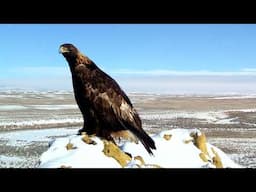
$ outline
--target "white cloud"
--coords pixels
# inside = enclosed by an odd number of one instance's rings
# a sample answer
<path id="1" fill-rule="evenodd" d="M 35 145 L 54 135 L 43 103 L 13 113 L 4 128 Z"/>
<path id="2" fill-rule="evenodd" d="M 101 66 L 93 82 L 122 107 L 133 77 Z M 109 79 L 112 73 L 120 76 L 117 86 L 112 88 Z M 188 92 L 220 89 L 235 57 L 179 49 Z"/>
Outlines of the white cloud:
<path id="1" fill-rule="evenodd" d="M 180 94 L 227 94 L 231 93 L 252 94 L 256 94 L 256 69 L 251 69 L 247 68 L 236 72 L 226 72 L 196 71 L 186 71 L 164 70 L 139 71 L 137 70 L 117 70 L 119 71 L 104 70 L 108 73 L 118 82 L 125 91 L 130 92 L 146 92 L 157 93 Z M 72 81 L 70 72 L 68 66 L 56 67 L 47 66 L 45 67 L 27 67 L 12 69 L 12 73 L 23 74 L 20 76 L 0 77 L 0 88 L 8 87 L 34 89 L 65 89 L 72 90 Z"/>
<path id="2" fill-rule="evenodd" d="M 245 68 L 241 70 L 244 72 L 255 72 L 256 74 L 256 68 Z"/>
<path id="3" fill-rule="evenodd" d="M 129 69 L 109 70 L 104 70 L 108 73 L 112 75 L 131 75 L 160 76 L 166 76 L 170 75 L 185 76 L 245 76 L 250 75 L 255 76 L 256 74 L 256 68 L 244 68 L 239 71 L 211 71 L 205 70 L 189 71 L 167 70 L 163 69 L 151 70 L 133 70 Z M 40 75 L 53 76 L 71 76 L 71 74 L 68 67 L 67 66 L 61 67 L 46 66 L 42 67 L 29 67 L 15 68 L 8 72 L 22 74 L 25 76 L 36 76 Z"/>
<path id="4" fill-rule="evenodd" d="M 256 75 L 256 69 L 250 69 L 238 71 L 228 71 L 224 72 L 218 71 L 209 71 L 205 70 L 191 71 L 185 71 L 167 70 L 130 70 L 122 69 L 124 70 L 119 70 L 113 71 L 110 73 L 117 75 L 146 75 L 161 76 L 172 75 L 191 76 L 233 76 L 239 75 L 237 76 L 246 75 Z"/>
<path id="5" fill-rule="evenodd" d="M 204 94 L 211 95 L 234 94 L 256 94 L 256 76 L 202 76 L 195 75 L 191 76 L 185 75 L 180 75 L 176 76 L 140 76 L 134 77 L 124 76 L 120 76 L 116 78 L 120 84 L 123 89 L 128 92 L 137 92 L 160 93 L 180 95 L 181 94 Z"/>
<path id="6" fill-rule="evenodd" d="M 58 67 L 53 66 L 49 66 L 31 67 L 26 66 L 24 67 L 12 68 L 5 70 L 5 74 L 1 77 L 0 78 L 0 90 L 3 89 L 32 89 L 39 90 L 43 89 L 66 90 L 72 90 L 72 83 L 71 74 L 69 69 L 68 66 Z"/>

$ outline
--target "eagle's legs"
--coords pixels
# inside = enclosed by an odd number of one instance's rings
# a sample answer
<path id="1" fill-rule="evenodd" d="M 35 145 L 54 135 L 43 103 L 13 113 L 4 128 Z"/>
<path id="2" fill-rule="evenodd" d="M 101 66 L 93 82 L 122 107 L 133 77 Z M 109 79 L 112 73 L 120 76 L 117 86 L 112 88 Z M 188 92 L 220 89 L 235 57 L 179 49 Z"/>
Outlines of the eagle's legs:
<path id="1" fill-rule="evenodd" d="M 92 129 L 88 129 L 84 127 L 78 130 L 78 134 L 76 135 L 82 135 L 82 133 L 85 133 L 90 136 L 93 135 L 97 134 L 96 133 L 96 131 L 92 131 Z"/>
<path id="2" fill-rule="evenodd" d="M 89 122 L 89 119 L 84 116 L 83 118 L 84 120 L 84 124 L 82 128 L 78 130 L 78 135 L 81 135 L 84 131 L 87 135 L 91 136 L 89 135 L 95 135 L 96 133 L 96 129 L 93 122 Z"/>
<path id="3" fill-rule="evenodd" d="M 84 130 L 84 126 L 83 128 L 79 129 L 77 135 L 82 135 L 82 133 L 84 133 L 88 134 L 86 130 L 85 128 Z"/>

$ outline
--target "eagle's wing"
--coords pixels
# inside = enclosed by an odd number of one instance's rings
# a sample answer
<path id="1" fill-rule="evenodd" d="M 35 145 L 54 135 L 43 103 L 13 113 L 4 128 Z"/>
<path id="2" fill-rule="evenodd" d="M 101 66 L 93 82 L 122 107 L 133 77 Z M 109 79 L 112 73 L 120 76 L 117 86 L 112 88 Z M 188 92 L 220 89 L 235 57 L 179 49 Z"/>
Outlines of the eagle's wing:
<path id="1" fill-rule="evenodd" d="M 107 91 L 103 93 L 104 95 L 105 100 L 100 100 L 104 103 L 108 103 L 105 105 L 101 105 L 104 107 L 102 111 L 107 111 L 111 112 L 107 115 L 114 117 L 114 121 L 118 121 L 122 127 L 124 129 L 129 131 L 130 132 L 139 139 L 146 149 L 150 154 L 153 154 L 151 150 L 152 149 L 156 149 L 155 143 L 154 142 L 151 137 L 149 137 L 147 133 L 143 130 L 141 125 L 141 121 L 137 112 L 125 99 L 126 98 L 122 95 L 118 94 L 120 92 L 116 91 L 113 91 L 116 89 L 110 87 Z"/>
<path id="2" fill-rule="evenodd" d="M 77 73 L 80 79 L 84 86 L 85 92 L 87 96 L 91 106 L 92 106 L 97 117 L 111 126 L 112 131 L 128 130 L 138 138 L 142 143 L 150 154 L 152 152 L 150 148 L 156 149 L 154 142 L 146 133 L 142 128 L 141 121 L 137 112 L 133 107 L 129 99 L 119 86 L 116 81 L 109 76 L 98 68 L 94 70 L 89 74 L 83 73 L 85 69 L 83 65 L 79 65 L 77 70 L 83 72 L 81 73 Z"/>
<path id="3" fill-rule="evenodd" d="M 117 121 L 122 125 L 124 129 L 142 129 L 141 126 L 141 121 L 137 112 L 133 107 L 132 104 L 127 96 L 119 86 L 116 81 L 102 71 L 99 71 L 97 75 L 97 84 L 95 84 L 94 89 L 95 96 L 93 106 L 94 104 L 95 109 L 102 111 L 105 111 L 109 114 L 104 114 L 110 116 L 114 116 Z"/>
<path id="4" fill-rule="evenodd" d="M 133 127 L 137 129 L 141 129 L 141 121 L 138 114 L 134 108 L 133 108 L 132 104 L 127 96 L 120 87 L 115 80 L 105 73 L 98 68 L 92 71 L 90 74 L 86 73 L 86 66 L 81 64 L 76 67 L 76 71 L 81 82 L 84 86 L 85 92 L 89 99 L 91 104 L 95 110 L 100 114 L 97 114 L 105 119 L 110 121 L 114 119 L 110 117 L 115 116 L 120 123 L 123 123 L 123 126 L 128 124 Z"/>

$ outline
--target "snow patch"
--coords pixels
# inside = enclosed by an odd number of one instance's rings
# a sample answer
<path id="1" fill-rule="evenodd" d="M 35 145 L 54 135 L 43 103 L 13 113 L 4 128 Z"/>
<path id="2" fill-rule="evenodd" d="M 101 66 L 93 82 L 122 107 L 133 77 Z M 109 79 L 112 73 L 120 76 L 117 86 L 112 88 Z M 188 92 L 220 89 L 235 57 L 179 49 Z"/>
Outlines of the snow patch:
<path id="1" fill-rule="evenodd" d="M 52 137 L 61 136 L 73 135 L 77 133 L 77 129 L 56 128 L 55 128 L 51 129 L 33 130 L 31 130 L 15 131 L 3 133 L 0 134 L 0 140 L 3 141 L 7 141 L 7 145 L 16 146 L 26 145 L 31 143 L 34 142 L 43 141 L 50 142 L 52 139 Z"/>
<path id="2" fill-rule="evenodd" d="M 216 97 L 211 98 L 213 99 L 219 100 L 228 99 L 255 99 L 256 97 L 256 95 L 242 95 L 238 96 L 230 96 Z"/>
<path id="3" fill-rule="evenodd" d="M 13 110 L 22 110 L 27 109 L 27 107 L 20 105 L 0 105 L 0 111 Z"/>
<path id="4" fill-rule="evenodd" d="M 22 126 L 33 126 L 42 125 L 57 124 L 61 124 L 70 123 L 68 124 L 77 123 L 82 123 L 83 121 L 83 119 L 81 118 L 67 118 L 65 119 L 48 119 L 42 120 L 44 119 L 38 120 L 32 120 L 15 122 L 0 122 L 0 126 L 4 126 L 2 127 L 9 126 L 19 127 Z"/>
<path id="5" fill-rule="evenodd" d="M 225 112 L 256 112 L 256 109 L 254 108 L 250 108 L 252 109 L 239 109 L 229 110 Z"/>
<path id="6" fill-rule="evenodd" d="M 49 110 L 55 110 L 70 109 L 78 109 L 78 106 L 76 105 L 30 105 L 28 106 L 36 109 Z"/>
<path id="7" fill-rule="evenodd" d="M 193 118 L 201 120 L 203 122 L 211 123 L 216 124 L 234 124 L 238 123 L 236 122 L 231 121 L 235 119 L 231 118 L 227 118 L 230 117 L 225 113 L 228 111 L 220 111 L 200 112 L 195 112 L 179 111 L 181 112 L 173 111 L 166 111 L 164 112 L 153 112 L 145 114 L 141 114 L 140 116 L 144 119 L 150 119 L 148 120 L 157 119 L 155 120 L 168 119 L 187 118 Z"/>
<path id="8" fill-rule="evenodd" d="M 141 143 L 136 144 L 127 141 L 119 147 L 122 151 L 131 154 L 131 159 L 124 168 L 134 168 L 141 167 L 150 168 L 154 167 L 171 168 L 215 168 L 216 166 L 213 160 L 216 152 L 221 160 L 223 168 L 241 168 L 241 166 L 235 163 L 222 151 L 216 147 L 208 143 L 206 145 L 209 154 L 204 154 L 207 160 L 203 160 L 200 154 L 203 152 L 194 144 L 192 135 L 202 136 L 201 132 L 197 129 L 175 129 L 171 130 L 163 131 L 159 133 L 151 136 L 155 142 L 157 150 L 153 150 L 154 156 L 149 155 Z M 40 159 L 40 163 L 39 168 L 117 168 L 121 168 L 121 166 L 116 159 L 107 156 L 103 154 L 104 142 L 97 137 L 91 137 L 96 143 L 96 145 L 83 143 L 82 136 L 73 135 L 68 137 L 56 139 L 47 151 L 43 153 Z M 72 146 L 71 150 L 67 148 L 68 144 Z"/>
<path id="9" fill-rule="evenodd" d="M 4 155 L 0 155 L 0 161 L 9 162 L 24 161 L 24 158 L 18 157 L 8 156 Z"/>

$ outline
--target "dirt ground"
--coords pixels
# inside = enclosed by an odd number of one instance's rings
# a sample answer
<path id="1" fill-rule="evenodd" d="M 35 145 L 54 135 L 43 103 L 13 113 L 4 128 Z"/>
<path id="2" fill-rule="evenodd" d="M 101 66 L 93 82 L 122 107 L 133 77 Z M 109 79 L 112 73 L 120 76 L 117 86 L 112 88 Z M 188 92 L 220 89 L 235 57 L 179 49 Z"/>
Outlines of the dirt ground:
<path id="1" fill-rule="evenodd" d="M 234 98 L 207 96 L 202 97 L 194 96 L 177 96 L 141 94 L 133 94 L 128 95 L 141 117 L 144 129 L 150 133 L 155 133 L 161 130 L 167 129 L 184 128 L 197 128 L 206 133 L 208 141 L 221 149 L 229 155 L 236 162 L 246 167 L 252 167 L 256 168 L 256 98 Z M 62 105 L 76 105 L 73 94 L 37 93 L 17 94 L 14 93 L 10 94 L 3 94 L 0 101 L 0 134 L 9 130 L 28 129 L 38 129 L 54 127 L 69 127 L 74 126 L 81 127 L 83 123 L 44 124 L 30 127 L 26 125 L 20 127 L 1 125 L 5 122 L 14 122 L 35 120 L 46 119 L 56 119 L 60 118 L 65 119 L 74 117 L 81 118 L 80 112 L 77 108 L 49 110 L 48 109 L 26 108 L 18 110 L 4 110 L 1 106 L 16 105 L 22 106 L 37 105 L 45 105 L 49 106 Z M 26 160 L 21 163 L 13 164 L 14 167 L 33 167 L 37 161 L 41 153 L 47 149 L 47 143 L 38 143 L 19 149 L 7 146 L 5 142 L 0 139 L 1 155 L 5 155 L 9 157 L 21 157 Z M 208 116 L 197 117 L 196 116 L 189 116 L 186 114 L 209 113 L 217 113 L 222 110 L 226 116 L 220 121 L 218 116 L 216 122 L 209 121 Z M 0 167 L 5 167 L 5 163 L 0 159 Z M 167 115 L 174 115 L 171 118 Z M 176 117 L 175 114 L 181 114 Z"/>

